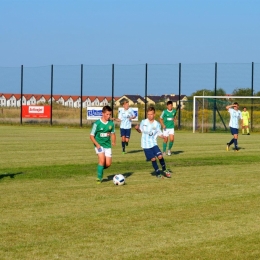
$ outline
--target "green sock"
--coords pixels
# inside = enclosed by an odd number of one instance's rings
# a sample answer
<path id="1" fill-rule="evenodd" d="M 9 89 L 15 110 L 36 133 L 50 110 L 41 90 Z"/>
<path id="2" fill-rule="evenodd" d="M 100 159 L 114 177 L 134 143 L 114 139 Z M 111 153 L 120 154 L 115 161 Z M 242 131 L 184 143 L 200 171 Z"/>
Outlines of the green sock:
<path id="1" fill-rule="evenodd" d="M 98 165 L 97 170 L 97 178 L 101 180 L 103 179 L 103 172 L 104 166 L 100 165 Z"/>
<path id="2" fill-rule="evenodd" d="M 167 143 L 163 142 L 163 152 L 166 152 Z"/>
<path id="3" fill-rule="evenodd" d="M 174 143 L 175 142 L 169 142 L 169 149 L 170 151 L 172 147 Z"/>

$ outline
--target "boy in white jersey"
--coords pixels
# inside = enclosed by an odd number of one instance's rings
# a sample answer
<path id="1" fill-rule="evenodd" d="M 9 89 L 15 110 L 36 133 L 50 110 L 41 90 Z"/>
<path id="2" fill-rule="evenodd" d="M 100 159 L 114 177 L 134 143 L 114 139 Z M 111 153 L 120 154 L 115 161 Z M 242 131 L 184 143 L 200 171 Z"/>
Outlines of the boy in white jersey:
<path id="1" fill-rule="evenodd" d="M 98 157 L 97 178 L 97 182 L 99 185 L 102 181 L 103 177 L 103 170 L 107 168 L 111 165 L 112 161 L 112 157 L 111 142 L 112 140 L 112 145 L 114 146 L 116 142 L 115 128 L 114 123 L 110 118 L 111 117 L 112 109 L 110 106 L 104 106 L 102 110 L 102 117 L 96 121 L 93 125 L 90 135 L 90 138 L 94 145 L 96 153 Z"/>
<path id="2" fill-rule="evenodd" d="M 242 123 L 242 132 L 243 136 L 245 133 L 245 128 L 248 136 L 249 134 L 250 136 L 249 129 L 250 117 L 249 112 L 248 112 L 246 107 L 244 107 L 242 113 L 243 122 Z"/>
<path id="3" fill-rule="evenodd" d="M 239 125 L 239 121 L 242 120 L 242 114 L 240 110 L 238 110 L 239 106 L 240 105 L 236 102 L 232 105 L 230 105 L 226 106 L 226 108 L 230 114 L 230 120 L 229 124 L 231 133 L 233 136 L 233 137 L 229 143 L 227 143 L 226 151 L 227 150 L 228 152 L 230 145 L 232 145 L 234 142 L 235 150 L 235 151 L 239 151 L 238 146 L 238 141 L 237 143 L 238 137 Z"/>
<path id="4" fill-rule="evenodd" d="M 131 108 L 129 108 L 129 101 L 127 100 L 125 100 L 122 105 L 123 105 L 123 109 L 121 110 L 120 111 L 117 119 L 114 120 L 120 122 L 120 132 L 122 144 L 122 151 L 124 155 L 125 153 L 125 147 L 128 146 L 129 141 L 131 133 L 132 121 L 132 119 L 136 118 L 136 116 L 133 109 Z"/>
<path id="5" fill-rule="evenodd" d="M 166 169 L 166 166 L 162 153 L 157 144 L 157 137 L 159 137 L 164 138 L 163 134 L 161 130 L 161 127 L 159 122 L 155 120 L 155 108 L 153 107 L 149 107 L 147 111 L 147 119 L 142 120 L 140 124 L 140 126 L 136 124 L 135 129 L 140 133 L 142 133 L 141 143 L 141 147 L 143 148 L 147 161 L 151 161 L 154 169 L 158 178 L 163 178 L 160 171 L 157 163 L 156 158 L 158 158 L 160 163 L 162 167 L 162 171 L 163 171 L 166 177 L 170 178 L 172 176 L 171 175 L 170 171 Z"/>

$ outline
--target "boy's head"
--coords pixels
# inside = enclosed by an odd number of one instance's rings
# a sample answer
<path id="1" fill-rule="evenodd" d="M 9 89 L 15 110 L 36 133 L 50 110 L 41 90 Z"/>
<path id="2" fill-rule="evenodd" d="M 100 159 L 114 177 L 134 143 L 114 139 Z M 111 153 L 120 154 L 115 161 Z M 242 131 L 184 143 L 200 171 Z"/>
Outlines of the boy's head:
<path id="1" fill-rule="evenodd" d="M 243 107 L 243 110 L 246 111 L 248 109 L 245 107 Z"/>
<path id="2" fill-rule="evenodd" d="M 130 108 L 129 107 L 129 101 L 128 100 L 124 100 L 122 104 L 122 106 L 126 109 Z"/>
<path id="3" fill-rule="evenodd" d="M 167 104 L 167 109 L 171 111 L 173 107 L 173 102 L 171 100 L 167 101 L 167 102 L 166 106 Z"/>
<path id="4" fill-rule="evenodd" d="M 151 107 L 148 107 L 147 112 L 147 116 L 148 120 L 154 120 L 155 114 L 155 108 L 153 106 L 149 106 Z"/>
<path id="5" fill-rule="evenodd" d="M 102 119 L 106 121 L 108 121 L 110 119 L 112 112 L 112 108 L 109 106 L 107 105 L 103 107 L 102 112 Z"/>
<path id="6" fill-rule="evenodd" d="M 233 105 L 234 105 L 233 108 L 237 110 L 238 110 L 239 106 L 240 105 L 236 102 L 234 102 Z"/>

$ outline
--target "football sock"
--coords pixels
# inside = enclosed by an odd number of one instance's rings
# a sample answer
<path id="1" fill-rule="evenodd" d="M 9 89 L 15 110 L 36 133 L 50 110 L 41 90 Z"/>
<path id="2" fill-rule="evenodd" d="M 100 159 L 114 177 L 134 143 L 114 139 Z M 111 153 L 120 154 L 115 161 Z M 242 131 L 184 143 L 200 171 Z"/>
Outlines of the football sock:
<path id="1" fill-rule="evenodd" d="M 165 162 L 163 156 L 160 160 L 159 158 L 160 165 L 161 163 L 162 169 L 163 171 L 167 169 L 166 168 Z"/>
<path id="2" fill-rule="evenodd" d="M 97 170 L 97 178 L 101 180 L 102 180 L 103 176 L 103 172 L 104 166 L 100 165 L 98 165 Z"/>
<path id="3" fill-rule="evenodd" d="M 249 133 L 249 128 L 247 128 L 247 133 Z"/>
<path id="4" fill-rule="evenodd" d="M 125 145 L 128 146 L 128 142 L 125 142 Z"/>
<path id="5" fill-rule="evenodd" d="M 167 143 L 163 142 L 163 152 L 166 152 Z"/>
<path id="6" fill-rule="evenodd" d="M 234 142 L 234 137 L 233 139 L 231 139 L 230 143 L 229 141 L 229 146 L 233 144 Z"/>
<path id="7" fill-rule="evenodd" d="M 239 149 L 238 148 L 237 144 L 238 145 L 237 139 L 234 139 L 234 143 L 235 149 Z"/>
<path id="8" fill-rule="evenodd" d="M 157 172 L 159 169 L 158 165 L 156 161 L 157 160 L 153 161 L 152 160 L 152 165 L 155 171 Z"/>
<path id="9" fill-rule="evenodd" d="M 244 134 L 244 129 L 242 129 L 242 134 Z"/>
<path id="10" fill-rule="evenodd" d="M 124 153 L 125 151 L 125 142 L 122 141 L 122 149 Z"/>
<path id="11" fill-rule="evenodd" d="M 173 146 L 174 142 L 169 142 L 168 150 L 171 150 L 172 146 Z"/>

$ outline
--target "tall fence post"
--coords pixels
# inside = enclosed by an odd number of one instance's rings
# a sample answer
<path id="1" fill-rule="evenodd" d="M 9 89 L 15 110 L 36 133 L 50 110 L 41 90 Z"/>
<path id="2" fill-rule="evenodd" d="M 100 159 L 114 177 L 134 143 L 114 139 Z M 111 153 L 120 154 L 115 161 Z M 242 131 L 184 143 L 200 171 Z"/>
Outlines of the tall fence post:
<path id="1" fill-rule="evenodd" d="M 146 120 L 147 108 L 147 94 L 148 80 L 148 65 L 146 62 L 145 71 L 145 113 L 144 117 Z"/>
<path id="2" fill-rule="evenodd" d="M 83 115 L 83 64 L 81 64 L 81 86 L 80 84 L 81 92 L 80 90 L 81 95 L 80 93 L 81 102 L 80 105 L 81 103 L 80 108 L 80 127 L 84 126 L 83 125 L 82 121 Z"/>
<path id="3" fill-rule="evenodd" d="M 216 99 L 214 99 L 213 112 L 213 131 L 217 130 L 216 129 Z M 214 96 L 217 96 L 217 62 L 215 62 L 215 76 L 214 91 Z"/>
<path id="4" fill-rule="evenodd" d="M 181 63 L 179 63 L 179 102 L 178 106 L 179 104 L 178 111 L 178 130 L 182 129 L 181 128 L 181 102 L 180 104 L 181 100 L 180 102 L 181 98 Z"/>
<path id="5" fill-rule="evenodd" d="M 251 79 L 251 96 L 255 95 L 254 94 L 254 62 L 252 62 L 252 66 Z M 253 129 L 253 114 L 254 108 L 253 110 L 254 99 L 251 99 L 251 109 L 250 124 L 251 124 L 250 127 L 252 131 Z"/>
<path id="6" fill-rule="evenodd" d="M 114 64 L 112 64 L 112 97 L 111 101 L 112 113 L 112 119 L 114 116 Z"/>
<path id="7" fill-rule="evenodd" d="M 23 98 L 23 65 L 21 65 L 21 88 L 20 103 L 20 124 L 23 124 L 22 117 L 22 112 Z"/>
<path id="8" fill-rule="evenodd" d="M 51 104 L 51 110 L 50 121 L 50 125 L 54 124 L 53 123 L 52 121 L 53 117 L 53 65 L 51 65 L 51 102 L 50 100 Z"/>

